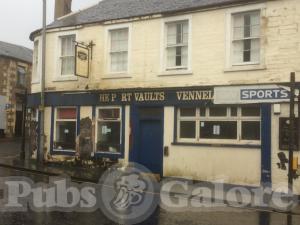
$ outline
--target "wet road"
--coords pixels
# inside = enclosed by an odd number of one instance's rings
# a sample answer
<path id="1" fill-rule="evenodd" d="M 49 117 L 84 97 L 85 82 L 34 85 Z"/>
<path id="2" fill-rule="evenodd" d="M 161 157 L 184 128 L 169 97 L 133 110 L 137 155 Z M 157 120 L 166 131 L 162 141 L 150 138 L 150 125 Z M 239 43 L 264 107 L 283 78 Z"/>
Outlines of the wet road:
<path id="1" fill-rule="evenodd" d="M 146 221 L 140 225 L 220 225 L 300 225 L 300 216 L 295 215 L 291 217 L 290 223 L 288 223 L 287 215 L 273 212 L 264 212 L 252 210 L 227 208 L 223 211 L 212 212 L 214 211 L 198 212 L 187 211 L 174 213 L 168 212 L 162 209 L 158 209 L 154 215 Z M 99 209 L 98 211 L 91 213 L 66 213 L 58 212 L 40 213 L 29 211 L 31 212 L 22 213 L 0 212 L 0 225 L 78 225 L 115 225 L 116 223 L 112 222 L 103 215 Z M 15 176 L 25 176 L 30 178 L 36 182 L 48 182 L 48 177 L 40 174 L 32 174 L 25 172 L 2 168 L 0 168 L 0 177 Z"/>

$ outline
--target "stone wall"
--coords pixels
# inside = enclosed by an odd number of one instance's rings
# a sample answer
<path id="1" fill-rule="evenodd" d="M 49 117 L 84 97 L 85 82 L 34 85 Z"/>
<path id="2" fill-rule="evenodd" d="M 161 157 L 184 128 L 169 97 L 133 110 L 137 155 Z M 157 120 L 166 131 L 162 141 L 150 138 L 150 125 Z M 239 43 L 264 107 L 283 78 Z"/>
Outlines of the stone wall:
<path id="1" fill-rule="evenodd" d="M 14 136 L 15 132 L 16 112 L 18 106 L 18 111 L 23 103 L 23 97 L 22 97 L 25 93 L 26 88 L 30 94 L 31 86 L 31 73 L 32 71 L 31 64 L 13 59 L 8 58 L 0 57 L 0 95 L 5 96 L 6 98 L 6 103 L 8 107 L 6 111 L 7 126 L 5 131 L 5 135 L 9 137 Z M 17 85 L 17 66 L 21 66 L 26 68 L 26 87 L 22 87 Z"/>

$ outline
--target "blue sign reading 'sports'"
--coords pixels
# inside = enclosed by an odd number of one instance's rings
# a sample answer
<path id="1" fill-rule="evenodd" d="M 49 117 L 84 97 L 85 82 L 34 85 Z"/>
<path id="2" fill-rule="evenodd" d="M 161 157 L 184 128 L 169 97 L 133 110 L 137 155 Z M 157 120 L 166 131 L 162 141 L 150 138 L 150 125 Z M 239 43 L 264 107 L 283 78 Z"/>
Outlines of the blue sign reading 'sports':
<path id="1" fill-rule="evenodd" d="M 278 88 L 276 89 L 241 89 L 240 94 L 241 101 L 242 100 L 270 100 L 275 99 L 273 100 L 280 99 L 289 99 L 290 97 L 289 91 L 282 88 Z"/>

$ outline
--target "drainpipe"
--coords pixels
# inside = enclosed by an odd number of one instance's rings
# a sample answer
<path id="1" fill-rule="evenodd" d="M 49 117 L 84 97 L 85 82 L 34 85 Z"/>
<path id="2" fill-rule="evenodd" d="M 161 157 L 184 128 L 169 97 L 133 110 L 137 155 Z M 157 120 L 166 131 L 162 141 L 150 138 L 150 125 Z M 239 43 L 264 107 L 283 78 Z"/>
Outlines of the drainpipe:
<path id="1" fill-rule="evenodd" d="M 290 136 L 289 143 L 289 161 L 288 180 L 289 194 L 293 195 L 293 181 L 294 177 L 293 168 L 293 158 L 295 147 L 295 115 L 294 111 L 295 105 L 295 73 L 291 73 L 290 84 L 291 85 L 290 90 L 291 90 L 290 93 L 291 97 L 290 98 L 290 121 L 289 138 Z"/>
<path id="2" fill-rule="evenodd" d="M 47 9 L 46 0 L 43 0 L 43 20 L 42 39 L 42 65 L 41 84 L 41 99 L 39 111 L 40 115 L 40 140 L 37 157 L 38 162 L 42 164 L 44 161 L 44 139 L 45 141 L 44 132 L 45 110 L 45 75 L 46 67 L 45 69 L 46 59 L 46 11 Z"/>

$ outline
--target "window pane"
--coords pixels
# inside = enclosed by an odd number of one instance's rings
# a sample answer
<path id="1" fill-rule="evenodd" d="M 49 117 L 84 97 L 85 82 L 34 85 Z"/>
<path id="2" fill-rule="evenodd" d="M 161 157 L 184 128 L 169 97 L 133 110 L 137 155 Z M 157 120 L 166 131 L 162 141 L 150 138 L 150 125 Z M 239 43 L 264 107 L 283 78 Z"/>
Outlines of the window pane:
<path id="1" fill-rule="evenodd" d="M 259 62 L 260 58 L 260 40 L 258 39 L 253 39 L 255 40 L 251 40 L 251 62 Z"/>
<path id="2" fill-rule="evenodd" d="M 250 37 L 251 29 L 250 30 L 251 24 L 251 19 L 250 15 L 246 14 L 245 16 L 244 14 L 244 37 Z"/>
<path id="3" fill-rule="evenodd" d="M 196 115 L 196 108 L 181 108 L 180 111 L 180 116 L 183 117 L 195 117 Z"/>
<path id="4" fill-rule="evenodd" d="M 209 108 L 210 116 L 217 116 L 215 117 L 227 116 L 227 107 L 217 106 L 213 106 L 215 107 L 211 107 Z"/>
<path id="5" fill-rule="evenodd" d="M 99 109 L 99 118 L 102 119 L 119 119 L 120 117 L 120 110 L 118 109 Z"/>
<path id="6" fill-rule="evenodd" d="M 196 138 L 196 122 L 194 121 L 180 121 L 180 138 L 194 138 L 192 139 Z"/>
<path id="7" fill-rule="evenodd" d="M 128 51 L 128 28 L 124 28 L 126 29 L 122 29 L 114 30 L 110 31 L 111 37 L 111 52 L 115 52 Z"/>
<path id="8" fill-rule="evenodd" d="M 57 119 L 74 119 L 74 121 L 77 117 L 77 112 L 76 108 L 61 108 L 57 109 Z"/>
<path id="9" fill-rule="evenodd" d="M 236 117 L 237 115 L 237 107 L 231 107 L 231 115 L 232 117 Z"/>
<path id="10" fill-rule="evenodd" d="M 242 15 L 240 14 L 238 14 L 233 16 L 233 27 L 234 25 L 233 32 L 233 39 L 239 39 L 243 38 L 243 29 L 244 19 Z"/>
<path id="11" fill-rule="evenodd" d="M 21 86 L 25 86 L 26 84 L 26 71 L 24 67 L 18 66 L 17 71 L 17 84 Z"/>
<path id="12" fill-rule="evenodd" d="M 76 122 L 70 121 L 72 122 L 58 121 L 56 127 L 56 140 L 54 148 L 58 150 L 75 150 L 76 142 Z"/>
<path id="13" fill-rule="evenodd" d="M 167 51 L 167 67 L 175 67 L 176 65 L 176 47 L 172 47 L 174 48 L 168 48 Z"/>
<path id="14" fill-rule="evenodd" d="M 184 22 L 183 25 L 183 42 L 182 40 L 183 44 L 188 44 L 188 36 L 189 26 L 188 22 Z"/>
<path id="15" fill-rule="evenodd" d="M 206 115 L 206 108 L 200 108 L 200 116 L 205 117 Z"/>
<path id="16" fill-rule="evenodd" d="M 176 28 L 176 24 L 172 23 L 168 24 L 167 25 L 167 43 L 168 47 L 170 45 L 175 45 L 176 43 L 176 32 L 177 32 Z"/>
<path id="17" fill-rule="evenodd" d="M 242 107 L 242 116 L 248 116 L 259 117 L 260 115 L 260 107 L 258 106 L 249 106 L 245 107 Z"/>
<path id="18" fill-rule="evenodd" d="M 188 44 L 188 21 L 179 21 L 181 22 L 168 23 L 167 26 L 167 46 L 177 45 L 182 44 Z"/>
<path id="19" fill-rule="evenodd" d="M 243 62 L 243 58 L 244 42 L 242 41 L 235 41 L 233 44 L 233 63 L 241 63 Z"/>
<path id="20" fill-rule="evenodd" d="M 62 67 L 61 74 L 64 75 L 70 75 L 74 74 L 75 68 L 75 61 L 74 57 L 70 56 L 72 57 L 66 57 L 62 58 Z"/>
<path id="21" fill-rule="evenodd" d="M 61 37 L 61 56 L 74 56 L 75 54 L 75 35 L 70 35 L 72 36 L 65 36 Z"/>
<path id="22" fill-rule="evenodd" d="M 98 122 L 97 149 L 98 152 L 120 152 L 120 145 L 121 133 L 120 131 L 121 127 L 120 122 Z"/>
<path id="23" fill-rule="evenodd" d="M 242 121 L 242 139 L 245 140 L 260 140 L 260 122 L 258 121 Z"/>
<path id="24" fill-rule="evenodd" d="M 243 62 L 250 62 L 251 60 L 251 40 L 249 39 L 245 40 L 244 41 L 244 51 L 243 58 Z"/>
<path id="25" fill-rule="evenodd" d="M 235 121 L 203 121 L 201 122 L 200 123 L 200 138 L 207 139 L 237 139 L 237 122 Z"/>
<path id="26" fill-rule="evenodd" d="M 111 71 L 114 72 L 118 72 L 127 71 L 128 59 L 128 52 L 118 52 L 114 53 L 111 53 Z"/>

